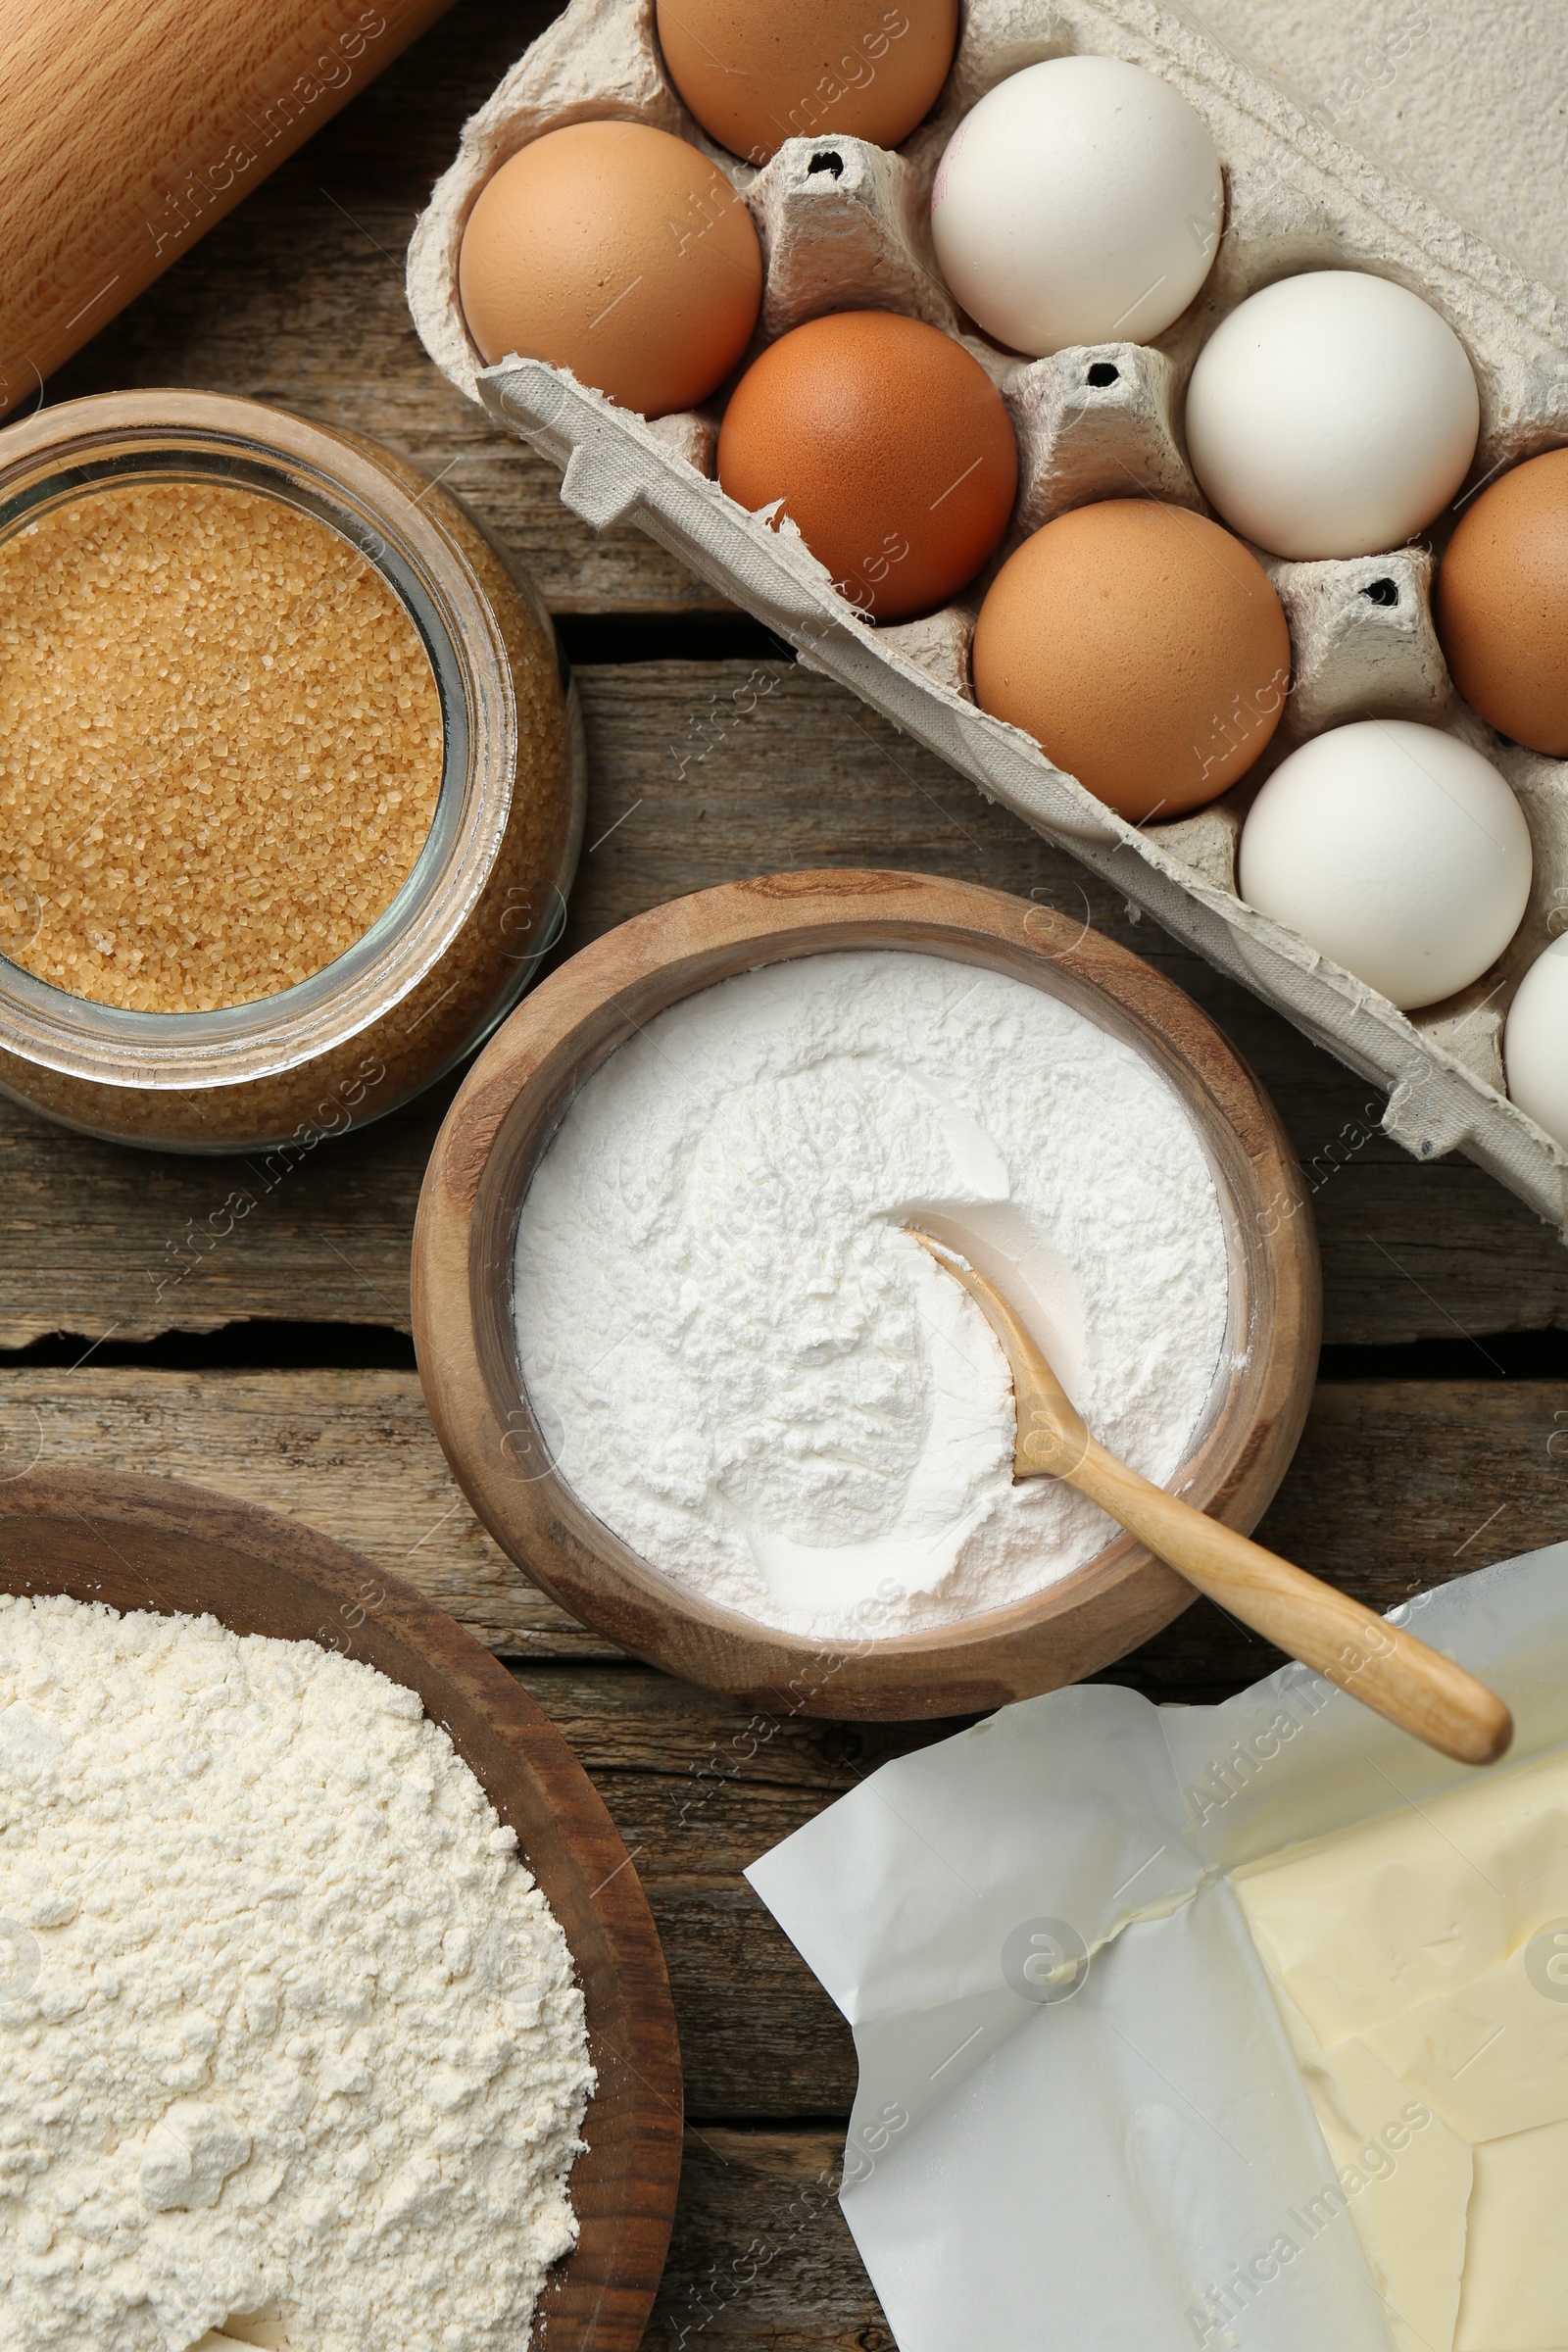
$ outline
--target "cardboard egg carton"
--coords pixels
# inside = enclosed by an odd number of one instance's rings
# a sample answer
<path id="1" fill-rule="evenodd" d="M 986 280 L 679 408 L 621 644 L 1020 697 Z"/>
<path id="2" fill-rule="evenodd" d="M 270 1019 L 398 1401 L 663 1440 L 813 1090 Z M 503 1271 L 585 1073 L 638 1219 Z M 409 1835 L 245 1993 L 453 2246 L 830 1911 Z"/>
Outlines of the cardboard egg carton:
<path id="1" fill-rule="evenodd" d="M 1416 193 L 1339 142 L 1169 9 L 1130 0 L 970 0 L 955 71 L 933 115 L 897 153 L 817 131 L 803 97 L 802 130 L 760 172 L 717 150 L 690 118 L 662 73 L 649 0 L 574 0 L 470 121 L 410 246 L 408 298 L 425 347 L 451 380 L 563 468 L 563 500 L 596 528 L 632 521 L 796 648 L 801 661 L 845 684 L 1212 962 L 1248 986 L 1388 1097 L 1384 1128 L 1422 1159 L 1461 1150 L 1561 1229 L 1568 1230 L 1568 1154 L 1504 1097 L 1499 1040 L 1516 981 L 1568 917 L 1568 766 L 1502 744 L 1454 695 L 1431 621 L 1432 556 L 1418 546 L 1336 563 L 1267 563 L 1287 612 L 1294 647 L 1293 689 L 1270 752 L 1223 800 L 1179 821 L 1130 826 L 1047 759 L 1032 739 L 974 707 L 968 656 L 979 600 L 997 565 L 1030 529 L 1092 499 L 1146 493 L 1206 512 L 1185 459 L 1180 413 L 1193 359 L 1221 318 L 1261 285 L 1307 269 L 1362 268 L 1408 286 L 1446 317 L 1468 350 L 1481 391 L 1482 434 L 1466 497 L 1503 466 L 1568 440 L 1568 309 Z M 724 497 L 712 476 L 721 397 L 702 412 L 647 422 L 544 363 L 514 358 L 486 368 L 466 331 L 456 285 L 462 232 L 478 191 L 502 161 L 544 130 L 597 116 L 635 119 L 688 139 L 719 164 L 748 202 L 762 244 L 766 282 L 756 349 L 815 315 L 858 306 L 903 311 L 957 335 L 1000 386 L 1021 448 L 1018 504 L 1003 550 L 961 599 L 929 618 L 876 629 L 853 609 L 789 525 L 778 531 Z M 1160 73 L 1206 121 L 1225 168 L 1226 220 L 1213 270 L 1195 303 L 1156 343 L 1073 349 L 1031 363 L 990 345 L 958 313 L 936 271 L 929 235 L 929 186 L 956 123 L 992 85 L 1030 63 L 1078 50 L 1114 55 Z M 1235 853 L 1244 811 L 1272 764 L 1320 729 L 1368 715 L 1416 718 L 1459 732 L 1495 761 L 1519 795 L 1535 841 L 1536 880 L 1524 923 L 1497 967 L 1458 998 L 1409 1016 L 1235 895 Z M 1215 712 L 1216 741 L 1248 716 Z"/>

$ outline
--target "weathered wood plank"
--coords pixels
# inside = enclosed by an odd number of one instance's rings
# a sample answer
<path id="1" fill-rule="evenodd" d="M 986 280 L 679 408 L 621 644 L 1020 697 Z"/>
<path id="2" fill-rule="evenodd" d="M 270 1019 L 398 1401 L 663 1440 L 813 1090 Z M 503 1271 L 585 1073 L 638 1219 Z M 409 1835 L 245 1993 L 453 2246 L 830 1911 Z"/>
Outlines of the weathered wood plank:
<path id="1" fill-rule="evenodd" d="M 99 1368 L 89 1362 L 74 1371 L 9 1371 L 0 1377 L 0 1473 L 7 1477 L 38 1460 L 142 1472 L 215 1487 L 241 1499 L 301 1518 L 410 1581 L 496 1648 L 520 1656 L 543 1641 L 550 1655 L 615 1656 L 612 1646 L 588 1634 L 511 1567 L 472 1516 L 445 1467 L 413 1374 L 365 1370 L 213 1374 Z"/>
<path id="2" fill-rule="evenodd" d="M 689 2132 L 670 2261 L 645 2342 L 648 2352 L 672 2352 L 714 2346 L 733 2352 L 896 2352 L 893 2340 L 836 2200 L 844 2135 L 834 2129 L 742 2130 L 709 2126 Z"/>
<path id="3" fill-rule="evenodd" d="M 51 404 L 104 390 L 180 384 L 255 398 L 369 434 L 403 453 L 465 498 L 530 570 L 553 609 L 563 612 L 695 612 L 731 610 L 726 601 L 630 525 L 597 536 L 560 505 L 558 472 L 452 389 L 424 354 L 408 316 L 403 277 L 407 239 L 431 184 L 455 155 L 462 122 L 559 9 L 466 0 L 96 338 L 48 387 Z"/>
<path id="4" fill-rule="evenodd" d="M 612 1659 L 620 1653 L 561 1611 L 500 1554 L 451 1482 L 413 1373 L 359 1370 L 190 1373 L 87 1363 L 72 1371 L 11 1366 L 0 1371 L 0 1483 L 40 1459 L 186 1479 L 302 1518 L 410 1579 L 503 1655 L 541 1660 Z M 1300 1447 L 1258 1535 L 1274 1547 L 1384 1608 L 1484 1562 L 1568 1538 L 1568 1386 L 1548 1381 L 1320 1383 Z M 819 1787 L 821 1770 L 853 1777 L 900 1736 L 874 1727 L 827 1727 L 806 1718 L 748 1728 L 748 1717 L 692 1729 L 681 1685 L 656 1677 L 632 1715 L 590 1713 L 563 1725 L 590 1765 L 715 1781 L 776 1782 Z M 1203 1636 L 1201 1685 L 1183 1673 L 1200 1620 L 1196 1610 L 1111 1673 L 1187 1704 L 1251 1678 L 1255 1653 L 1239 1631 L 1224 1644 Z"/>
<path id="5" fill-rule="evenodd" d="M 137 1152 L 72 1134 L 0 1101 L 0 1195 L 4 1200 L 4 1250 L 0 1265 L 0 1346 L 18 1347 L 48 1331 L 72 1332 L 93 1342 L 144 1340 L 170 1330 L 205 1331 L 244 1318 L 409 1327 L 409 1252 L 419 1183 L 446 1099 L 439 1093 L 337 1146 L 322 1145 L 274 1182 L 259 1162 Z"/>
<path id="6" fill-rule="evenodd" d="M 207 1485 L 237 1498 L 298 1517 L 411 1582 L 494 1648 L 515 1656 L 616 1658 L 613 1645 L 584 1629 L 512 1566 L 478 1524 L 446 1468 L 413 1373 L 360 1370 L 215 1373 L 101 1369 L 89 1362 L 73 1372 L 10 1369 L 0 1375 L 0 1481 L 39 1461 L 140 1472 Z"/>
<path id="7" fill-rule="evenodd" d="M 355 1370 L 184 1373 L 87 1364 L 70 1371 L 13 1367 L 0 1371 L 0 1483 L 39 1459 L 186 1479 L 300 1517 L 414 1582 L 502 1654 L 526 1660 L 610 1661 L 621 1653 L 572 1621 L 503 1558 L 460 1496 L 438 1448 L 413 1373 Z M 1260 1540 L 1383 1608 L 1484 1563 L 1568 1538 L 1568 1387 L 1553 1381 L 1320 1383 L 1298 1456 L 1259 1531 Z M 695 1717 L 685 1687 L 657 1675 L 636 1686 L 597 1685 L 578 1713 L 576 1685 L 557 1677 L 549 1704 L 590 1767 L 691 1784 L 702 1801 L 680 1800 L 678 1816 L 711 1823 L 708 1799 L 731 1784 L 840 1788 L 913 1735 L 906 1729 L 760 1718 L 708 1701 Z M 1218 1642 L 1197 1608 L 1108 1676 L 1186 1704 L 1207 1699 L 1267 1669 L 1240 1628 Z"/>
<path id="8" fill-rule="evenodd" d="M 762 1715 L 609 1655 L 495 1553 L 449 1483 L 411 1374 L 369 1372 L 152 1374 L 85 1365 L 73 1373 L 13 1369 L 0 1375 L 1 1476 L 36 1457 L 182 1477 L 296 1514 L 408 1577 L 507 1655 L 593 1775 L 635 1857 L 665 1940 L 680 2018 L 694 2117 L 846 2114 L 854 2090 L 854 2055 L 844 2024 L 742 1881 L 744 1867 L 891 1755 L 946 1735 L 951 1725 L 851 1726 Z M 1568 1391 L 1553 1382 L 1322 1385 L 1297 1461 L 1261 1531 L 1265 1541 L 1383 1607 L 1469 1568 L 1568 1535 Z M 1178 1704 L 1210 1702 L 1270 1668 L 1273 1653 L 1201 1603 L 1106 1677 Z"/>
<path id="9" fill-rule="evenodd" d="M 1259 1541 L 1383 1609 L 1469 1571 L 1568 1538 L 1568 1386 L 1554 1381 L 1320 1383 L 1298 1453 L 1257 1534 Z M 1152 1643 L 1111 1668 L 1103 1679 L 1135 1685 L 1152 1697 L 1190 1704 L 1213 1701 L 1269 1672 L 1280 1662 L 1276 1652 L 1206 1602 L 1199 1602 Z"/>
<path id="10" fill-rule="evenodd" d="M 622 1658 L 618 1676 L 573 1654 L 552 1662 L 537 1647 L 514 1661 L 512 1671 L 533 1691 L 590 1772 L 620 1775 L 645 1786 L 638 1836 L 648 1835 L 684 1874 L 701 1877 L 710 1857 L 725 1857 L 713 1867 L 737 1870 L 760 1850 L 749 1828 L 734 1829 L 735 1808 L 767 1791 L 803 1792 L 815 1804 L 843 1792 L 888 1758 L 944 1734 L 915 1723 L 844 1723 L 795 1712 L 757 1710 Z"/>
<path id="11" fill-rule="evenodd" d="M 644 1848 L 635 1858 L 662 1942 L 670 1978 L 683 2056 L 688 2113 L 695 2119 L 850 2114 L 858 2075 L 851 2032 L 806 1965 L 740 1880 L 680 1884 Z M 757 1843 L 758 1854 L 793 1832 L 819 1807 L 797 1797 L 791 1809 L 775 1800 L 756 1825 L 768 1832 Z M 624 1837 L 630 1833 L 619 1784 L 612 1776 L 597 1783 Z"/>
<path id="12" fill-rule="evenodd" d="M 835 685 L 790 664 L 650 662 L 580 670 L 593 771 L 585 854 L 570 903 L 569 949 L 669 896 L 772 867 L 856 863 L 908 866 L 987 882 L 1088 916 L 1185 985 L 1233 1036 L 1276 1097 L 1313 1180 L 1327 1272 L 1327 1338 L 1344 1343 L 1382 1343 L 1546 1326 L 1568 1320 L 1568 1258 L 1552 1232 L 1462 1159 L 1420 1167 L 1375 1131 L 1376 1098 L 1281 1019 L 1145 921 L 1134 923 L 1106 889 Z M 81 1140 L 0 1102 L 0 1167 L 9 1242 L 0 1268 L 0 1347 L 54 1330 L 129 1339 L 251 1318 L 408 1325 L 408 1255 L 418 1184 L 451 1085 L 358 1136 L 323 1146 L 275 1185 L 242 1162 L 143 1154 Z"/>
<path id="13" fill-rule="evenodd" d="M 854 1727 L 761 1716 L 645 1669 L 529 1663 L 513 1669 L 566 1737 L 602 1793 L 639 1872 L 663 1941 L 680 2030 L 689 2112 L 695 2119 L 849 2114 L 857 2076 L 852 2037 L 841 2016 L 743 1880 L 745 1866 L 799 1828 L 887 1757 L 944 1737 L 952 1724 Z"/>

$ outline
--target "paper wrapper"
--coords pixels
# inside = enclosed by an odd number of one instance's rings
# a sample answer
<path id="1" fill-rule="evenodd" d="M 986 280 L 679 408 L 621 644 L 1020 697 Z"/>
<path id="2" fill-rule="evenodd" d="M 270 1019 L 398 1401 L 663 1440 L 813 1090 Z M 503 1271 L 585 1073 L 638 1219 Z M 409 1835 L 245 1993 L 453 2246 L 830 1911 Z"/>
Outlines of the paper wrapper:
<path id="1" fill-rule="evenodd" d="M 848 2221 L 903 2352 L 1043 2352 L 1102 2345 L 1164 2352 L 1230 2345 L 1256 2352 L 1386 2352 L 1393 2341 L 1330 2157 L 1227 1874 L 1240 1865 L 1408 1803 L 1418 1805 L 1474 1778 L 1296 1664 L 1216 1708 L 1156 1707 L 1124 1688 L 1079 1685 L 1013 1707 L 950 1740 L 889 1765 L 750 1868 L 750 1882 L 853 2026 L 860 2069 L 840 2195 Z M 1568 1544 L 1467 1576 L 1390 1614 L 1492 1682 L 1515 1710 L 1513 1764 L 1568 1743 Z M 1214 2301 L 1241 2269 L 1248 2292 Z"/>

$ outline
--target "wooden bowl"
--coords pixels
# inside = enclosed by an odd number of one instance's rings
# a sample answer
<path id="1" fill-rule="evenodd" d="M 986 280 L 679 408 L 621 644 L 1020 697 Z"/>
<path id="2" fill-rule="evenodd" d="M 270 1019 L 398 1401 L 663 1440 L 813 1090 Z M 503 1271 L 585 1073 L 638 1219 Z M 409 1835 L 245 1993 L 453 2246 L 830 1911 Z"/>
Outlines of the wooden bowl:
<path id="1" fill-rule="evenodd" d="M 552 1464 L 521 1379 L 511 1305 L 515 1226 L 531 1175 L 578 1087 L 622 1043 L 672 1003 L 736 972 L 809 954 L 869 947 L 927 953 L 1008 974 L 1060 999 L 1144 1053 L 1178 1091 L 1206 1144 L 1226 1221 L 1233 1280 L 1229 1384 L 1174 1485 L 1223 1522 L 1250 1532 L 1274 1494 L 1299 1437 L 1314 1381 L 1320 1329 L 1320 1280 L 1311 1215 L 1296 1161 L 1272 1104 L 1227 1040 L 1185 994 L 1133 955 L 1049 908 L 993 890 L 908 873 L 835 870 L 768 876 L 705 891 L 632 919 L 560 967 L 502 1027 L 468 1075 L 439 1134 L 421 1195 L 414 1250 L 414 1326 L 424 1395 L 446 1454 L 472 1506 L 506 1551 L 569 1610 L 638 1655 L 679 1676 L 786 1714 L 905 1718 L 981 1711 L 1082 1678 L 1143 1642 L 1195 1597 L 1187 1583 L 1127 1535 L 1045 1591 L 950 1626 L 825 1648 L 706 1602 L 658 1573 L 581 1503 Z"/>
<path id="2" fill-rule="evenodd" d="M 584 1995 L 591 2054 L 599 2078 L 569 2187 L 581 2233 L 539 2298 L 531 2341 L 554 2352 L 636 2352 L 663 2268 L 679 2178 L 683 2093 L 676 2029 L 660 1938 L 624 1845 L 580 1765 L 541 1709 L 468 1633 L 408 1587 L 348 1548 L 280 1516 L 185 1485 L 145 1477 L 32 1472 L 0 1486 L 0 1591 L 58 1593 L 126 1611 L 210 1613 L 236 1633 L 314 1641 L 362 1660 L 419 1694 L 429 1719 L 445 1728 L 517 1843 L 566 1937 Z"/>

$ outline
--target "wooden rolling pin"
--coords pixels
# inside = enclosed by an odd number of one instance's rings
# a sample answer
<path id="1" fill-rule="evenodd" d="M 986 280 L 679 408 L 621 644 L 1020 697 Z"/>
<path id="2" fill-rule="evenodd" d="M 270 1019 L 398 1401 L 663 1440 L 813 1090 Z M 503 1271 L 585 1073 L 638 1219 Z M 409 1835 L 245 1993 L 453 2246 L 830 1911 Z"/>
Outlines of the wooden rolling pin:
<path id="1" fill-rule="evenodd" d="M 1004 1348 L 1012 1373 L 1016 1413 L 1014 1479 L 1054 1475 L 1078 1489 L 1221 1607 L 1390 1721 L 1456 1761 L 1479 1766 L 1496 1761 L 1510 1745 L 1514 1727 L 1505 1703 L 1467 1671 L 1355 1600 L 1140 1476 L 1092 1437 L 1034 1338 L 993 1285 L 948 1247 L 911 1225 L 909 1232 L 975 1298 Z"/>
<path id="2" fill-rule="evenodd" d="M 334 114 L 450 4 L 445 0 L 6 0 L 0 31 L 0 416 L 31 413 L 50 373 Z"/>

